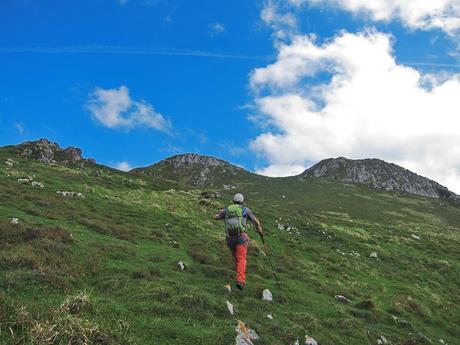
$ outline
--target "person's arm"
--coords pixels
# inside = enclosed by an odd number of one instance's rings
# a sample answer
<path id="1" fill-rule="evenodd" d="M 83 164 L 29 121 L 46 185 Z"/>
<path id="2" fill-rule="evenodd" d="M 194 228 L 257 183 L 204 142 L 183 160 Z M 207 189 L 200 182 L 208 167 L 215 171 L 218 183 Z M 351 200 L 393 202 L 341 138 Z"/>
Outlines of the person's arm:
<path id="1" fill-rule="evenodd" d="M 250 209 L 246 208 L 247 214 L 250 220 L 254 223 L 256 227 L 256 231 L 261 235 L 263 235 L 263 230 L 261 224 L 261 223 L 258 219 L 253 213 Z"/>
<path id="2" fill-rule="evenodd" d="M 220 220 L 225 218 L 225 210 L 223 207 L 218 213 L 214 215 L 213 219 L 216 220 Z"/>

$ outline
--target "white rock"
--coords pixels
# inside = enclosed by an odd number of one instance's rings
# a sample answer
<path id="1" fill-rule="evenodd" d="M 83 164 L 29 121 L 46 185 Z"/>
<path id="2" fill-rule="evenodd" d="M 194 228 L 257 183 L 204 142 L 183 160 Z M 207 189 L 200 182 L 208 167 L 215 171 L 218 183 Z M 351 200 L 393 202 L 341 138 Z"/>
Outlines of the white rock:
<path id="1" fill-rule="evenodd" d="M 351 300 L 346 297 L 342 295 L 335 295 L 335 299 L 342 302 L 351 303 Z"/>
<path id="2" fill-rule="evenodd" d="M 259 339 L 259 335 L 253 330 L 248 327 L 245 326 L 244 322 L 240 321 L 239 320 L 239 324 L 235 329 L 237 333 L 238 333 L 236 339 L 236 345 L 253 345 L 255 344 L 251 341 Z"/>
<path id="3" fill-rule="evenodd" d="M 267 317 L 268 318 L 271 320 L 273 320 L 273 316 L 270 314 L 268 314 Z"/>
<path id="4" fill-rule="evenodd" d="M 377 252 L 372 252 L 369 257 L 372 258 L 378 258 L 378 256 Z"/>
<path id="5" fill-rule="evenodd" d="M 443 339 L 439 339 L 439 342 L 442 344 L 447 344 Z"/>
<path id="6" fill-rule="evenodd" d="M 30 183 L 30 181 L 32 181 L 27 178 L 21 178 L 16 180 L 18 181 L 16 182 L 23 183 Z"/>
<path id="7" fill-rule="evenodd" d="M 273 297 L 271 292 L 267 289 L 266 289 L 264 290 L 263 291 L 262 296 L 262 300 L 269 301 L 273 301 Z"/>
<path id="8" fill-rule="evenodd" d="M 11 224 L 19 224 L 19 222 L 20 222 L 18 218 L 15 217 L 11 219 Z"/>
<path id="9" fill-rule="evenodd" d="M 415 239 L 420 240 L 420 237 L 414 234 L 411 234 L 411 236 Z"/>
<path id="10" fill-rule="evenodd" d="M 382 344 L 387 344 L 388 342 L 386 338 L 382 335 L 379 336 L 381 337 L 377 340 L 377 344 L 381 345 Z"/>
<path id="11" fill-rule="evenodd" d="M 305 337 L 305 345 L 318 345 L 316 341 L 312 338 L 307 335 Z"/>
<path id="12" fill-rule="evenodd" d="M 13 161 L 9 160 L 8 160 L 4 163 L 7 165 L 11 167 L 13 167 L 14 163 L 13 165 Z"/>
<path id="13" fill-rule="evenodd" d="M 32 185 L 33 187 L 44 188 L 44 187 L 43 183 L 36 181 L 32 181 Z"/>
<path id="14" fill-rule="evenodd" d="M 231 315 L 234 315 L 234 305 L 228 301 L 226 301 L 227 307 Z"/>
<path id="15" fill-rule="evenodd" d="M 176 264 L 180 267 L 181 270 L 185 270 L 185 266 L 186 267 L 184 263 L 182 262 L 184 261 L 180 261 Z"/>
<path id="16" fill-rule="evenodd" d="M 294 345 L 300 345 L 299 340 L 296 340 L 294 343 Z"/>

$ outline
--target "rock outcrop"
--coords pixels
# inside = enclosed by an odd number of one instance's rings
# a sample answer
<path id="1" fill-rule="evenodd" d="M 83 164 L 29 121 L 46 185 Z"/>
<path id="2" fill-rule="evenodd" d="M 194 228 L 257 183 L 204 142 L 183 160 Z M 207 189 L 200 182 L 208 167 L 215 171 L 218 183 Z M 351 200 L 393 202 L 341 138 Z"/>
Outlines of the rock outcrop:
<path id="1" fill-rule="evenodd" d="M 64 149 L 60 147 L 58 143 L 49 141 L 50 140 L 44 138 L 37 141 L 28 141 L 16 146 L 17 148 L 23 156 L 27 156 L 38 160 L 45 163 L 59 162 L 72 164 L 77 163 L 82 164 L 86 163 L 91 164 L 95 164 L 95 160 L 91 158 L 85 160 L 82 156 L 82 149 L 75 147 L 68 147 Z"/>
<path id="2" fill-rule="evenodd" d="M 373 188 L 391 191 L 400 191 L 412 194 L 435 198 L 450 199 L 460 203 L 460 197 L 443 186 L 436 182 L 422 176 L 416 174 L 400 166 L 377 159 L 371 159 L 353 160 L 340 157 L 323 160 L 311 167 L 301 174 L 301 177 L 316 177 L 344 183 L 361 183 Z"/>

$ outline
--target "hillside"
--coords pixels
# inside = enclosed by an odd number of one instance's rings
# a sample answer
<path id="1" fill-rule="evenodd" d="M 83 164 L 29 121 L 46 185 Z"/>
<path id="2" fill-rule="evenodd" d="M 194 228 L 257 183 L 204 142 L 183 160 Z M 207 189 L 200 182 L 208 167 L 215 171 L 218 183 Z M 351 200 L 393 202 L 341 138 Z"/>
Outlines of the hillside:
<path id="1" fill-rule="evenodd" d="M 92 344 L 235 344 L 238 333 L 234 330 L 240 319 L 260 336 L 254 345 L 302 344 L 307 334 L 321 345 L 397 344 L 401 345 L 456 344 L 460 335 L 460 302 L 458 292 L 460 284 L 460 208 L 447 200 L 381 190 L 320 177 L 265 178 L 227 165 L 218 159 L 215 165 L 197 156 L 169 159 L 152 168 L 125 173 L 102 166 L 73 154 L 53 155 L 53 159 L 43 160 L 31 142 L 31 154 L 24 154 L 25 147 L 9 146 L 0 149 L 0 344 L 83 344 L 85 338 Z M 233 282 L 232 259 L 225 246 L 223 224 L 211 220 L 214 213 L 228 203 L 235 191 L 244 191 L 248 205 L 263 222 L 270 255 L 281 283 L 281 289 L 277 288 L 261 242 L 250 228 L 251 244 L 248 257 L 248 285 L 244 292 L 228 292 L 224 285 Z M 273 302 L 262 301 L 262 291 L 267 288 L 273 293 Z M 227 308 L 227 300 L 236 308 L 233 316 Z M 209 168 L 204 180 L 197 169 Z M 335 295 L 344 295 L 350 303 L 336 300 Z M 178 261 L 185 262 L 185 270 L 180 269 Z"/>
<path id="2" fill-rule="evenodd" d="M 390 163 L 377 159 L 352 160 L 341 157 L 334 159 L 327 159 L 320 162 L 305 171 L 301 176 L 304 177 L 317 177 L 344 183 L 359 183 L 368 185 L 369 187 L 391 191 L 400 191 L 408 193 L 430 197 L 445 199 L 449 199 L 460 203 L 460 198 L 445 187 L 436 182 L 414 173 L 395 164 Z"/>

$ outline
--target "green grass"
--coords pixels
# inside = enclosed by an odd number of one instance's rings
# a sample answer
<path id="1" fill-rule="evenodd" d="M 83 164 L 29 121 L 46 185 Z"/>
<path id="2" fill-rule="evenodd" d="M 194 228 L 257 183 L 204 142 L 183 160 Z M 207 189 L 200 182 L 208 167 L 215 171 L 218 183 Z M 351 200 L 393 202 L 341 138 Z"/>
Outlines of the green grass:
<path id="1" fill-rule="evenodd" d="M 262 337 L 255 344 L 291 344 L 309 334 L 322 345 L 359 344 L 375 344 L 381 334 L 395 344 L 427 344 L 442 340 L 455 345 L 460 334 L 460 266 L 460 209 L 445 202 L 404 194 L 395 194 L 315 179 L 301 181 L 296 178 L 268 179 L 248 174 L 242 177 L 233 177 L 232 184 L 245 194 L 248 206 L 256 213 L 264 225 L 269 252 L 281 283 L 281 291 L 277 288 L 260 241 L 250 229 L 251 242 L 248 257 L 248 280 L 245 292 L 226 292 L 224 285 L 233 281 L 232 260 L 225 245 L 223 224 L 211 220 L 214 213 L 228 203 L 234 190 L 227 191 L 218 183 L 212 187 L 222 195 L 219 199 L 204 200 L 200 191 L 170 179 L 123 173 L 97 165 L 81 168 L 54 164 L 48 165 L 16 155 L 13 148 L 2 148 L 0 152 L 0 344 L 83 344 L 86 336 L 92 344 L 235 344 L 237 320 L 242 320 Z M 82 292 L 88 299 L 73 312 L 62 306 L 78 297 Z M 30 176 L 46 185 L 41 189 L 18 183 L 16 179 Z M 81 191 L 86 198 L 62 198 L 56 190 Z M 274 293 L 274 303 L 261 301 L 261 293 L 267 287 Z M 300 234 L 278 230 L 277 223 L 297 228 Z M 334 300 L 337 293 L 347 296 L 353 303 L 345 304 Z M 227 310 L 226 300 L 234 304 L 237 311 L 233 317 Z M 188 268 L 182 272 L 177 265 L 178 260 L 184 261 Z M 8 157 L 16 161 L 12 168 L 3 163 Z M 21 220 L 17 226 L 10 223 L 14 216 Z M 369 258 L 369 253 L 378 252 L 378 260 Z M 273 314 L 274 321 L 267 319 L 266 314 Z"/>

